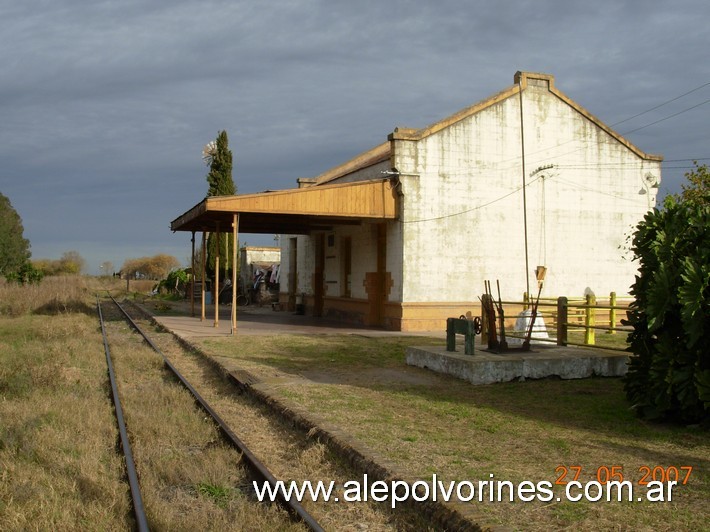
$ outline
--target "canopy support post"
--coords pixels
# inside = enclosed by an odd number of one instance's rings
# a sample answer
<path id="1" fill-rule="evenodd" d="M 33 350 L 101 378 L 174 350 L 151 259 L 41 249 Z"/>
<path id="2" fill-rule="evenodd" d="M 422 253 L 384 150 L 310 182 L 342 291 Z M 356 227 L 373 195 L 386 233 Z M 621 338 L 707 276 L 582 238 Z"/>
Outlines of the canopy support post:
<path id="1" fill-rule="evenodd" d="M 232 258 L 232 303 L 231 316 L 232 324 L 231 331 L 232 335 L 236 335 L 237 325 L 237 266 L 238 231 L 239 216 L 238 213 L 234 213 L 232 225 L 233 235 Z"/>
<path id="2" fill-rule="evenodd" d="M 206 279 L 206 233 L 203 229 L 202 234 L 202 239 L 201 246 L 202 250 L 201 263 L 201 282 L 202 280 L 201 289 L 201 321 L 205 321 L 206 317 L 205 301 Z"/>
<path id="3" fill-rule="evenodd" d="M 191 233 L 191 287 L 190 291 L 191 303 L 191 317 L 195 318 L 195 306 L 194 302 L 195 282 L 195 232 L 194 229 Z"/>
<path id="4" fill-rule="evenodd" d="M 214 319 L 214 327 L 219 328 L 219 280 L 220 258 L 220 244 L 219 240 L 220 234 L 220 223 L 216 221 L 216 238 L 214 239 L 215 243 L 215 286 L 213 287 L 214 301 L 215 312 Z"/>

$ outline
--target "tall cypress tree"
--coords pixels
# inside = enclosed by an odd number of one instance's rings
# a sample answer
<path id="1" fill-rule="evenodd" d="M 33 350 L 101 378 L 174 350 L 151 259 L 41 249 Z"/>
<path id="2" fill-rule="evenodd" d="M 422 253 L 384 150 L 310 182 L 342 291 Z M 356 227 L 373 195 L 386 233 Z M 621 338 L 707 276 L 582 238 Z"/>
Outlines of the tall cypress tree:
<path id="1" fill-rule="evenodd" d="M 207 176 L 207 180 L 209 185 L 207 196 L 233 195 L 237 193 L 232 177 L 232 153 L 228 146 L 228 137 L 226 131 L 219 132 L 215 142 L 210 143 L 208 150 L 207 148 L 210 165 L 210 170 Z"/>
<path id="2" fill-rule="evenodd" d="M 207 159 L 210 165 L 210 170 L 206 177 L 209 187 L 207 196 L 220 196 L 236 194 L 236 187 L 232 178 L 232 153 L 228 146 L 228 137 L 225 130 L 218 133 L 216 140 L 205 149 Z M 233 267 L 231 263 L 231 254 L 234 242 L 230 227 L 224 227 L 220 230 L 224 232 L 219 237 L 220 271 L 223 271 L 225 276 L 229 268 Z M 215 258 L 217 250 L 218 241 L 217 234 L 210 234 L 207 243 L 207 267 L 210 277 L 214 277 L 215 269 Z"/>

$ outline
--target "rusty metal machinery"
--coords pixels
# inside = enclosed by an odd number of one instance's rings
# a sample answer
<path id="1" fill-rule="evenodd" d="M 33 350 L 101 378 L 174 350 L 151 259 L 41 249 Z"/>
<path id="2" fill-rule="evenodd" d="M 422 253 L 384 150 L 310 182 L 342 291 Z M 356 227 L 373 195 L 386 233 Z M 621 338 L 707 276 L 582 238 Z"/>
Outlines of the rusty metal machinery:
<path id="1" fill-rule="evenodd" d="M 505 324 L 505 316 L 500 293 L 500 284 L 497 280 L 497 287 L 498 297 L 497 302 L 494 298 L 491 289 L 490 281 L 484 281 L 485 289 L 485 293 L 481 298 L 483 313 L 488 339 L 488 350 L 498 353 L 503 353 L 515 351 L 530 351 L 530 343 L 533 327 L 537 316 L 539 300 L 542 287 L 542 283 L 540 283 L 537 297 L 532 306 L 532 313 L 531 320 L 523 340 L 522 346 L 518 347 L 510 347 L 506 341 Z"/>

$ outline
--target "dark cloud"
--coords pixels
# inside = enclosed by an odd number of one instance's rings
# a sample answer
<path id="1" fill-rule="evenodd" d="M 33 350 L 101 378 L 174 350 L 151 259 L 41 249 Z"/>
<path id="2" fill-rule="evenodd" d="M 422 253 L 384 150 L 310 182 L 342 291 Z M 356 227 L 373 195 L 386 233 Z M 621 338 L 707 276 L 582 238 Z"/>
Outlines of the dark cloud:
<path id="1" fill-rule="evenodd" d="M 0 117 L 0 191 L 9 197 L 20 214 L 35 257 L 57 256 L 74 248 L 88 259 L 93 272 L 104 259 L 120 265 L 125 258 L 167 251 L 183 259 L 189 251 L 188 236 L 169 234 L 168 222 L 204 197 L 206 169 L 200 158 L 201 148 L 222 129 L 228 130 L 235 161 L 234 178 L 241 193 L 295 186 L 295 178 L 313 176 L 380 142 L 397 126 L 423 127 L 510 85 L 516 69 L 554 73 L 559 88 L 608 124 L 614 124 L 674 98 L 709 81 L 707 24 L 710 8 L 705 1 L 532 1 L 500 2 L 460 0 L 419 1 L 279 0 L 271 2 L 221 1 L 122 2 L 44 1 L 29 0 L 0 6 Z M 641 148 L 671 160 L 708 157 L 707 127 L 710 87 L 705 88 L 615 127 Z M 677 191 L 688 162 L 665 164 L 663 189 Z"/>

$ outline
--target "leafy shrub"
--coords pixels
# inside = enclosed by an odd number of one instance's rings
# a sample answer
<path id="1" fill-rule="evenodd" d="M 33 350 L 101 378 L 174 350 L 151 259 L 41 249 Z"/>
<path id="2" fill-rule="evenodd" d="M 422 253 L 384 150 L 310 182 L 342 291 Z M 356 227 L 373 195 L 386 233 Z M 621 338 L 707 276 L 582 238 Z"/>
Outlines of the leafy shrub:
<path id="1" fill-rule="evenodd" d="M 6 277 L 7 281 L 17 283 L 23 285 L 28 283 L 31 284 L 39 283 L 43 279 L 44 275 L 42 271 L 37 269 L 29 262 L 25 262 L 18 270 L 7 274 Z"/>
<path id="2" fill-rule="evenodd" d="M 166 279 L 161 280 L 155 287 L 155 291 L 160 292 L 165 291 L 170 294 L 183 298 L 190 278 L 190 275 L 186 269 L 177 269 L 172 271 L 167 275 Z"/>
<path id="3" fill-rule="evenodd" d="M 708 420 L 710 413 L 710 203 L 707 197 L 691 198 L 669 196 L 665 201 L 662 209 L 648 213 L 634 234 L 632 250 L 641 268 L 630 293 L 636 298 L 630 307 L 627 324 L 634 326 L 629 338 L 631 358 L 624 385 L 627 397 L 640 415 L 649 419 L 664 419 L 692 423 Z"/>

